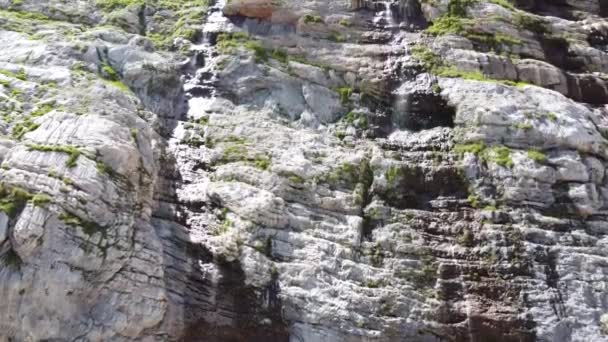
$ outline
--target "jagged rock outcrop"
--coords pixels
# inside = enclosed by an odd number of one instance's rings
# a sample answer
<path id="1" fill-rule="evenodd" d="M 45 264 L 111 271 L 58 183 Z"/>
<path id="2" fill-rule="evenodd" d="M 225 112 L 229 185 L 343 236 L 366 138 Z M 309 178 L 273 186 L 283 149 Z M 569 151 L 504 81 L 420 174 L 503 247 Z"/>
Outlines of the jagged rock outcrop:
<path id="1" fill-rule="evenodd" d="M 608 115 L 606 6 L 603 1 L 484 1 L 480 0 L 388 1 L 277 1 L 243 0 L 219 1 L 101 0 L 86 3 L 64 0 L 0 0 L 0 195 L 0 340 L 16 341 L 608 341 L 607 261 L 608 207 Z"/>

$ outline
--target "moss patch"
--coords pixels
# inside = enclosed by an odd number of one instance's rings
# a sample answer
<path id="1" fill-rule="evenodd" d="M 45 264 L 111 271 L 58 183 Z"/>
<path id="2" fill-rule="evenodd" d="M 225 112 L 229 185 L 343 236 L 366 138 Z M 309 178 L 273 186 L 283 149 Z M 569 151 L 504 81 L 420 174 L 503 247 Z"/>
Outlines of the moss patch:
<path id="1" fill-rule="evenodd" d="M 32 144 L 27 145 L 29 150 L 41 151 L 42 152 L 50 152 L 65 153 L 69 155 L 69 157 L 65 165 L 71 168 L 77 166 L 77 161 L 81 154 L 81 151 L 77 147 L 68 145 L 48 145 Z"/>

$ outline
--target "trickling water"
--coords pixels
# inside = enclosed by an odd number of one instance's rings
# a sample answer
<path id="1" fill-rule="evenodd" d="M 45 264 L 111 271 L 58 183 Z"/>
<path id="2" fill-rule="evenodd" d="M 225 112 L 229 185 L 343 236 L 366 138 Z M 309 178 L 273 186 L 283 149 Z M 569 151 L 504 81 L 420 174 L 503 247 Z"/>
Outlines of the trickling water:
<path id="1" fill-rule="evenodd" d="M 392 1 L 377 1 L 375 4 L 376 10 L 380 9 L 379 13 L 374 20 L 374 24 L 381 27 L 388 28 L 394 28 L 399 25 L 395 19 L 392 7 Z"/>
<path id="2" fill-rule="evenodd" d="M 217 38 L 220 33 L 233 31 L 233 25 L 228 18 L 223 15 L 223 9 L 226 4 L 227 0 L 215 0 L 209 7 L 202 29 L 201 39 L 190 47 L 194 57 L 191 59 L 190 64 L 192 72 L 187 76 L 183 87 L 188 103 L 188 111 L 186 115 L 186 120 L 197 120 L 206 115 L 209 109 L 217 99 L 218 65 L 217 67 L 219 53 L 216 46 Z M 170 148 L 177 150 L 184 146 L 183 141 L 189 139 L 189 134 L 185 128 L 185 123 L 183 122 L 177 124 L 172 133 L 172 137 L 168 140 Z"/>
<path id="3" fill-rule="evenodd" d="M 384 1 L 383 4 L 385 9 L 384 9 L 383 13 L 385 20 L 390 24 L 388 25 L 392 27 L 394 25 L 395 21 L 393 17 L 391 6 L 391 2 L 387 1 Z"/>
<path id="4" fill-rule="evenodd" d="M 186 93 L 190 95 L 189 104 L 189 111 L 188 116 L 195 119 L 201 117 L 203 108 L 208 108 L 207 104 L 216 97 L 216 82 L 218 81 L 217 70 L 217 53 L 215 45 L 218 35 L 223 32 L 228 32 L 232 30 L 232 25 L 222 12 L 227 0 L 216 0 L 214 4 L 209 7 L 209 11 L 203 27 L 202 40 L 197 44 L 192 46 L 192 50 L 195 51 L 196 58 L 194 59 L 195 67 L 198 67 L 195 76 L 185 84 L 184 89 Z"/>

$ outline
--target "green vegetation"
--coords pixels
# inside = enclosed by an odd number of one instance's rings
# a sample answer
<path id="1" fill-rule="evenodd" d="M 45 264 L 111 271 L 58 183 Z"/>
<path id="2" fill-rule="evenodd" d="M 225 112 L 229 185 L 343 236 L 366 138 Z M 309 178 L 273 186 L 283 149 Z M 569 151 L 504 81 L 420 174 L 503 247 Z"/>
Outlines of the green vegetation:
<path id="1" fill-rule="evenodd" d="M 371 279 L 367 281 L 365 285 L 369 288 L 377 288 L 384 287 L 384 280 L 380 279 L 381 280 L 375 280 Z"/>
<path id="2" fill-rule="evenodd" d="M 468 229 L 464 229 L 462 233 L 457 237 L 457 240 L 458 244 L 467 247 L 472 247 L 474 244 L 474 234 Z"/>
<path id="3" fill-rule="evenodd" d="M 349 103 L 351 95 L 352 95 L 353 91 L 353 89 L 349 87 L 342 87 L 336 89 L 340 97 L 341 102 L 343 105 L 347 105 Z"/>
<path id="4" fill-rule="evenodd" d="M 23 81 L 27 80 L 27 74 L 26 74 L 24 69 L 20 69 L 17 73 L 12 72 L 8 70 L 6 70 L 0 69 L 0 74 L 11 78 L 15 78 Z"/>
<path id="5" fill-rule="evenodd" d="M 115 173 L 113 169 L 108 165 L 105 163 L 101 161 L 97 161 L 96 163 L 96 167 L 97 171 L 101 174 L 112 176 L 116 174 Z"/>
<path id="6" fill-rule="evenodd" d="M 157 24 L 154 32 L 146 32 L 146 34 L 154 43 L 159 48 L 167 49 L 171 47 L 176 38 L 182 38 L 195 43 L 200 36 L 200 31 L 198 27 L 203 20 L 207 12 L 208 0 L 154 0 L 151 4 L 158 9 L 165 9 L 163 16 L 155 16 L 155 20 L 157 20 Z"/>
<path id="7" fill-rule="evenodd" d="M 485 156 L 487 161 L 491 161 L 495 163 L 504 167 L 511 167 L 514 165 L 513 161 L 511 157 L 511 151 L 508 147 L 504 146 L 494 146 L 486 150 Z"/>
<path id="8" fill-rule="evenodd" d="M 133 141 L 137 144 L 138 140 L 137 138 L 138 136 L 139 130 L 136 128 L 131 128 L 130 130 L 130 134 Z"/>
<path id="9" fill-rule="evenodd" d="M 307 181 L 304 178 L 292 172 L 282 172 L 281 171 L 280 176 L 287 178 L 288 181 L 293 184 L 303 184 Z"/>
<path id="10" fill-rule="evenodd" d="M 489 0 L 488 2 L 496 4 L 506 8 L 512 11 L 515 11 L 516 9 L 513 3 L 509 0 Z"/>
<path id="11" fill-rule="evenodd" d="M 346 37 L 339 33 L 334 31 L 327 37 L 328 39 L 334 42 L 338 42 L 339 43 L 344 42 L 346 41 Z"/>
<path id="12" fill-rule="evenodd" d="M 243 138 L 232 135 L 223 140 L 227 144 L 224 148 L 222 157 L 220 160 L 221 163 L 245 162 L 261 170 L 265 170 L 270 169 L 272 157 L 267 155 L 259 153 L 254 155 L 249 152 L 248 146 L 249 142 Z"/>
<path id="13" fill-rule="evenodd" d="M 448 12 L 444 15 L 436 19 L 430 27 L 425 31 L 434 36 L 450 34 L 457 34 L 494 49 L 501 49 L 503 45 L 517 45 L 522 43 L 519 40 L 500 32 L 477 32 L 473 30 L 476 19 L 467 18 L 467 9 L 472 5 L 478 2 L 478 0 L 451 0 L 448 4 Z M 512 4 L 505 0 L 493 0 L 492 2 L 513 10 L 515 9 Z"/>
<path id="14" fill-rule="evenodd" d="M 145 0 L 96 0 L 96 5 L 101 8 L 107 10 L 114 10 L 120 8 L 134 6 L 139 6 L 143 4 Z"/>
<path id="15" fill-rule="evenodd" d="M 33 111 L 29 114 L 33 117 L 37 117 L 45 115 L 53 110 L 55 106 L 55 102 L 48 102 L 50 103 L 45 103 L 40 105 Z"/>
<path id="16" fill-rule="evenodd" d="M 15 218 L 19 212 L 21 212 L 27 203 L 31 201 L 34 206 L 40 207 L 44 207 L 52 202 L 52 198 L 44 193 L 33 194 L 26 190 L 20 187 L 7 185 L 3 183 L 0 183 L 0 210 L 6 214 L 11 218 Z"/>
<path id="17" fill-rule="evenodd" d="M 257 63 L 267 62 L 270 57 L 282 63 L 287 63 L 288 59 L 288 55 L 286 51 L 279 49 L 269 50 L 264 47 L 260 41 L 252 39 L 250 36 L 242 32 L 236 32 L 232 33 L 223 33 L 218 36 L 218 48 L 224 53 L 230 53 L 237 48 L 242 47 L 253 52 Z"/>
<path id="18" fill-rule="evenodd" d="M 12 6 L 5 10 L 0 8 L 0 27 L 6 30 L 18 32 L 26 34 L 32 39 L 38 38 L 34 35 L 37 31 L 38 26 L 53 23 L 52 19 L 41 13 L 24 11 L 17 9 L 13 6 Z M 23 80 L 27 79 L 25 73 L 18 72 L 19 79 Z M 69 31 L 69 29 L 62 27 L 61 30 Z"/>
<path id="19" fill-rule="evenodd" d="M 546 155 L 541 151 L 537 150 L 528 150 L 527 153 L 528 158 L 538 163 L 545 163 L 547 159 Z"/>
<path id="20" fill-rule="evenodd" d="M 230 33 L 222 33 L 218 35 L 217 40 L 217 46 L 221 51 L 225 53 L 229 53 L 232 49 L 240 46 L 246 42 L 250 39 L 248 34 L 244 32 L 234 32 Z"/>
<path id="21" fill-rule="evenodd" d="M 272 50 L 271 57 L 278 61 L 282 63 L 287 63 L 288 61 L 288 54 L 284 50 L 278 49 Z"/>
<path id="22" fill-rule="evenodd" d="M 331 66 L 324 64 L 308 60 L 307 60 L 305 56 L 299 55 L 290 55 L 288 59 L 291 61 L 297 62 L 303 64 L 311 65 L 324 70 L 326 72 L 330 71 L 332 69 Z"/>
<path id="23" fill-rule="evenodd" d="M 50 196 L 43 194 L 37 194 L 32 197 L 32 202 L 34 206 L 41 207 L 45 207 L 50 203 L 52 202 L 52 198 Z"/>
<path id="24" fill-rule="evenodd" d="M 383 264 L 384 258 L 385 256 L 382 247 L 379 243 L 376 243 L 370 250 L 370 257 L 372 265 L 376 267 L 381 267 Z"/>
<path id="25" fill-rule="evenodd" d="M 323 23 L 323 19 L 320 17 L 321 16 L 308 14 L 304 16 L 304 23 L 308 23 L 306 24 L 313 23 Z"/>
<path id="26" fill-rule="evenodd" d="M 345 19 L 341 19 L 343 20 L 340 20 L 339 25 L 346 27 L 350 27 L 352 25 L 351 22 Z"/>
<path id="27" fill-rule="evenodd" d="M 65 165 L 71 168 L 77 166 L 77 161 L 80 155 L 81 155 L 81 151 L 77 147 L 68 145 L 47 145 L 33 144 L 29 144 L 28 147 L 29 150 L 32 150 L 44 152 L 50 152 L 65 153 L 69 155 L 69 157 Z"/>
<path id="28" fill-rule="evenodd" d="M 550 112 L 546 114 L 545 117 L 549 120 L 553 122 L 556 122 L 558 119 L 556 114 L 552 112 Z"/>
<path id="29" fill-rule="evenodd" d="M 549 30 L 546 23 L 544 21 L 537 17 L 523 13 L 517 13 L 515 16 L 515 23 L 519 28 L 528 30 L 535 33 L 540 34 L 546 34 Z"/>
<path id="30" fill-rule="evenodd" d="M 448 4 L 448 15 L 453 16 L 463 17 L 467 15 L 467 9 L 472 5 L 478 2 L 478 0 L 450 0 Z"/>
<path id="31" fill-rule="evenodd" d="M 223 33 L 218 36 L 217 41 L 217 45 L 220 51 L 224 53 L 230 53 L 237 48 L 243 47 L 253 52 L 257 63 L 266 62 L 269 58 L 269 56 L 276 57 L 283 62 L 287 62 L 287 54 L 279 50 L 275 50 L 271 52 L 267 51 L 261 43 L 261 42 L 253 39 L 247 34 L 243 32 L 236 32 L 232 33 Z"/>
<path id="32" fill-rule="evenodd" d="M 251 40 L 246 42 L 244 46 L 248 49 L 254 52 L 255 59 L 257 63 L 261 63 L 267 61 L 269 57 L 267 51 L 259 41 L 258 41 Z"/>
<path id="33" fill-rule="evenodd" d="M 13 127 L 12 132 L 12 134 L 11 132 L 12 137 L 18 140 L 21 140 L 26 133 L 36 130 L 40 125 L 40 124 L 35 123 L 29 118 L 17 124 Z"/>
<path id="34" fill-rule="evenodd" d="M 494 146 L 488 147 L 482 142 L 475 142 L 477 143 L 462 144 L 456 145 L 453 150 L 456 153 L 461 155 L 465 153 L 472 153 L 478 156 L 482 161 L 487 162 L 493 162 L 504 167 L 511 167 L 514 165 L 513 161 L 511 157 L 511 149 L 505 146 Z"/>
<path id="35" fill-rule="evenodd" d="M 477 143 L 462 144 L 456 145 L 453 150 L 455 152 L 458 154 L 471 153 L 478 155 L 484 151 L 486 147 L 484 142 L 475 142 Z"/>
<path id="36" fill-rule="evenodd" d="M 227 146 L 224 150 L 222 160 L 222 162 L 227 163 L 245 160 L 247 159 L 247 148 L 244 146 L 238 145 L 233 145 Z"/>
<path id="37" fill-rule="evenodd" d="M 401 167 L 392 165 L 394 166 L 389 167 L 385 174 L 387 180 L 389 184 L 393 184 L 400 178 L 403 173 L 403 171 Z"/>
<path id="38" fill-rule="evenodd" d="M 217 218 L 220 223 L 215 232 L 214 231 L 215 235 L 222 235 L 228 232 L 233 225 L 233 223 L 227 216 L 229 212 L 228 208 L 222 208 L 220 212 L 217 214 Z"/>
<path id="39" fill-rule="evenodd" d="M 498 83 L 511 86 L 522 86 L 527 85 L 527 83 L 508 80 L 500 80 L 491 78 L 478 71 L 467 71 L 461 70 L 452 65 L 446 63 L 436 54 L 428 48 L 423 46 L 417 46 L 412 49 L 412 56 L 420 61 L 424 67 L 426 69 L 431 73 L 439 77 L 456 78 L 461 78 L 469 80 Z"/>
<path id="40" fill-rule="evenodd" d="M 253 248 L 260 253 L 266 255 L 264 256 L 271 257 L 272 255 L 272 238 L 270 237 L 265 237 L 267 238 L 262 241 L 260 240 L 256 240 L 254 245 Z"/>
<path id="41" fill-rule="evenodd" d="M 360 113 L 355 111 L 351 111 L 346 114 L 345 119 L 346 122 L 351 125 L 356 124 L 357 127 L 362 129 L 366 129 L 369 127 L 369 123 L 367 117 L 362 113 Z"/>
<path id="42" fill-rule="evenodd" d="M 126 93 L 130 93 L 129 87 L 121 81 L 119 73 L 111 66 L 107 63 L 101 64 L 100 72 L 102 76 L 106 81 L 109 84 L 113 86 Z"/>
<path id="43" fill-rule="evenodd" d="M 448 16 L 442 16 L 434 21 L 432 26 L 431 26 L 425 31 L 431 34 L 436 36 L 448 34 L 456 34 L 463 35 L 466 33 L 465 24 L 472 24 L 472 21 L 463 19 L 458 17 Z"/>
<path id="44" fill-rule="evenodd" d="M 106 63 L 105 63 L 101 65 L 101 69 L 102 75 L 105 79 L 112 81 L 116 81 L 120 80 L 120 77 L 118 73 L 113 67 Z"/>
<path id="45" fill-rule="evenodd" d="M 437 279 L 437 274 L 438 266 L 430 248 L 423 248 L 425 247 L 412 251 L 411 253 L 417 256 L 419 260 L 420 266 L 419 270 L 408 269 L 406 272 L 402 271 L 395 274 L 399 277 L 404 278 L 412 282 L 417 289 L 426 291 L 431 290 Z"/>
<path id="46" fill-rule="evenodd" d="M 230 33 L 223 33 L 217 36 L 217 46 L 220 52 L 227 54 L 232 53 L 236 50 L 242 48 L 253 52 L 257 63 L 265 63 L 271 58 L 281 63 L 285 64 L 291 60 L 306 64 L 313 65 L 328 70 L 326 66 L 309 62 L 300 56 L 290 56 L 287 51 L 280 49 L 265 48 L 261 41 L 255 39 L 244 32 L 234 32 Z"/>
<path id="47" fill-rule="evenodd" d="M 520 122 L 515 125 L 516 128 L 523 130 L 528 130 L 533 128 L 533 126 L 532 124 L 528 122 L 522 123 Z"/>
<path id="48" fill-rule="evenodd" d="M 332 184 L 336 185 L 340 184 L 348 186 L 353 186 L 358 183 L 368 183 L 369 172 L 371 171 L 368 161 L 364 160 L 361 164 L 357 165 L 349 163 L 342 163 L 332 170 L 326 177 L 326 181 Z"/>
<path id="49" fill-rule="evenodd" d="M 100 232 L 105 233 L 105 231 L 102 227 L 97 224 L 93 222 L 87 221 L 71 213 L 67 212 L 63 212 L 57 217 L 67 225 L 74 227 L 81 227 L 84 233 L 90 236 L 94 235 L 95 233 Z"/>
<path id="50" fill-rule="evenodd" d="M 256 167 L 262 170 L 266 170 L 270 167 L 271 163 L 271 159 L 269 157 L 263 156 L 256 156 L 256 157 L 253 163 L 255 167 Z"/>
<path id="51" fill-rule="evenodd" d="M 480 204 L 480 200 L 478 196 L 473 194 L 472 194 L 467 197 L 467 199 L 468 203 L 474 208 L 478 208 Z"/>
<path id="52" fill-rule="evenodd" d="M 207 115 L 201 117 L 196 120 L 194 120 L 194 123 L 200 125 L 205 126 L 209 124 L 209 116 L 205 116 Z"/>
<path id="53" fill-rule="evenodd" d="M 4 266 L 16 270 L 14 269 L 19 269 L 23 261 L 21 259 L 15 251 L 11 248 L 3 254 L 0 258 L 0 260 Z"/>
<path id="54" fill-rule="evenodd" d="M 22 188 L 18 187 L 14 187 L 8 186 L 1 182 L 0 187 L 0 210 L 10 217 L 10 218 L 14 218 L 25 206 L 27 202 L 33 198 L 33 194 Z"/>

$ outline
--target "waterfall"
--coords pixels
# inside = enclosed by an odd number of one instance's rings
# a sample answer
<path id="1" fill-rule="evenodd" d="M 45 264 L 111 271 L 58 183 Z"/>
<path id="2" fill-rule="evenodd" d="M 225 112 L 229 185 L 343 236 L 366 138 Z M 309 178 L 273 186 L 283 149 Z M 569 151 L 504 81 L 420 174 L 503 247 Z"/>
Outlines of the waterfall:
<path id="1" fill-rule="evenodd" d="M 398 24 L 395 18 L 393 11 L 393 1 L 376 1 L 374 7 L 378 13 L 374 21 L 374 25 L 386 28 L 394 28 L 398 26 Z"/>
<path id="2" fill-rule="evenodd" d="M 198 68 L 194 77 L 186 83 L 184 88 L 186 92 L 190 96 L 189 103 L 189 116 L 197 118 L 201 115 L 201 111 L 207 107 L 207 103 L 215 97 L 217 77 L 217 68 L 215 55 L 217 56 L 215 44 L 219 33 L 231 31 L 232 23 L 223 15 L 223 8 L 228 0 L 216 0 L 210 8 L 202 30 L 202 40 L 191 48 L 195 52 L 197 57 L 192 60 L 196 68 Z"/>

